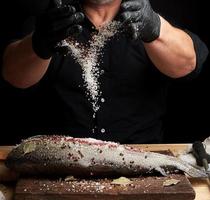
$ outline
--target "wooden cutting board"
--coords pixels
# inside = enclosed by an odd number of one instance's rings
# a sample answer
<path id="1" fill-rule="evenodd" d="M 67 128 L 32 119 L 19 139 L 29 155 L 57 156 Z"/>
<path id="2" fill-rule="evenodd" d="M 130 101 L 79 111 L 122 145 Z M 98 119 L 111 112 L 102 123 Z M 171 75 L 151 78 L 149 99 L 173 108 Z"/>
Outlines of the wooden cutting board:
<path id="1" fill-rule="evenodd" d="M 75 200 L 90 200 L 94 199 L 103 200 L 143 200 L 191 200 L 195 199 L 195 193 L 189 181 L 184 174 L 171 174 L 170 177 L 154 176 L 147 177 L 129 178 L 133 182 L 128 185 L 114 185 L 111 183 L 114 179 L 93 179 L 89 180 L 85 179 L 79 179 L 68 181 L 55 179 L 29 178 L 25 178 L 19 179 L 16 186 L 15 195 L 15 200 L 64 200 L 68 199 Z M 175 179 L 181 181 L 177 184 L 166 187 L 162 184 L 167 180 L 171 179 Z M 171 153 L 165 151 L 160 153 L 169 154 Z"/>
<path id="2" fill-rule="evenodd" d="M 195 197 L 195 193 L 190 184 L 187 178 L 183 175 L 172 175 L 169 177 L 151 177 L 131 178 L 132 183 L 128 185 L 115 185 L 111 184 L 112 179 L 79 180 L 70 181 L 60 180 L 38 179 L 22 179 L 18 181 L 16 188 L 15 196 L 15 200 L 64 200 L 68 199 L 75 200 L 90 200 L 94 199 L 107 200 L 135 200 L 139 199 L 144 200 L 193 200 Z M 178 184 L 166 187 L 162 184 L 167 180 L 172 178 L 180 181 Z"/>

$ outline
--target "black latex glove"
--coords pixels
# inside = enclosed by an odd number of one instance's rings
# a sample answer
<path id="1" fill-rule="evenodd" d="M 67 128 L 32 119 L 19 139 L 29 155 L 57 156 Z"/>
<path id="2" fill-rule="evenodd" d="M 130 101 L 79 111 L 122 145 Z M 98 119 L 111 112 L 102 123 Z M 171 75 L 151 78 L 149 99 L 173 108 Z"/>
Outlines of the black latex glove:
<path id="1" fill-rule="evenodd" d="M 158 38 L 160 34 L 160 27 L 161 23 L 160 22 L 160 18 L 158 14 L 154 12 L 150 4 L 149 0 L 124 0 L 121 5 L 121 13 L 120 18 L 122 22 L 125 26 L 124 26 L 125 28 L 127 24 L 128 32 L 130 32 L 133 39 L 140 39 L 145 42 L 151 42 Z"/>
<path id="2" fill-rule="evenodd" d="M 37 18 L 37 21 L 35 26 L 35 30 L 32 36 L 32 45 L 33 49 L 37 55 L 41 58 L 46 59 L 50 58 L 55 51 L 57 43 L 68 37 L 73 35 L 78 34 L 82 31 L 82 27 L 78 24 L 84 19 L 84 15 L 80 12 L 76 12 L 76 11 L 75 7 L 67 5 L 68 6 L 62 6 L 58 8 L 55 8 L 49 9 L 42 14 Z"/>

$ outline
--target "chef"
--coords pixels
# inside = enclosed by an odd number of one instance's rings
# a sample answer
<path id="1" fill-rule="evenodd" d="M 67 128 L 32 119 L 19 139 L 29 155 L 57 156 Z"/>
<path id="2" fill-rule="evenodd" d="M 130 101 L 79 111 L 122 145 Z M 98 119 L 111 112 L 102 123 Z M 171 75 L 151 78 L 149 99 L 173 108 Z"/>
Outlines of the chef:
<path id="1" fill-rule="evenodd" d="M 191 79 L 197 76 L 208 54 L 207 48 L 198 36 L 186 30 L 182 30 L 174 26 L 152 9 L 149 0 L 82 0 L 79 4 L 68 0 L 64 0 L 62 6 L 50 6 L 38 15 L 33 28 L 30 33 L 23 36 L 9 39 L 4 45 L 2 56 L 2 76 L 5 81 L 14 87 L 24 91 L 30 88 L 42 91 L 42 95 L 34 98 L 34 105 L 36 109 L 31 114 L 38 117 L 31 118 L 31 123 L 34 128 L 34 134 L 40 133 L 47 134 L 66 134 L 76 137 L 91 137 L 104 140 L 117 141 L 123 143 L 158 143 L 162 141 L 163 131 L 163 118 L 166 111 L 166 99 L 168 86 L 174 79 Z M 57 43 L 68 37 L 72 37 L 80 43 L 88 43 L 93 34 L 97 34 L 99 27 L 113 20 L 119 21 L 123 24 L 124 30 L 110 39 L 104 47 L 103 54 L 100 59 L 99 67 L 103 72 L 99 79 L 102 93 L 99 100 L 100 108 L 93 119 L 92 106 L 87 97 L 81 72 L 81 67 L 70 54 L 66 56 L 58 52 Z"/>

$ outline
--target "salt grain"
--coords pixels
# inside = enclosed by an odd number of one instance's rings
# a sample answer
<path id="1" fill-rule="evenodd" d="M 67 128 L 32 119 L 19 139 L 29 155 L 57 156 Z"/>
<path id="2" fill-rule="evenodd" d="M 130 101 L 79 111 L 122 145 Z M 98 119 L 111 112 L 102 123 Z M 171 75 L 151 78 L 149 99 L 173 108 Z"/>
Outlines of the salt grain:
<path id="1" fill-rule="evenodd" d="M 100 60 L 103 55 L 103 49 L 106 43 L 118 32 L 120 27 L 120 23 L 116 21 L 112 21 L 112 22 L 106 24 L 99 28 L 98 33 L 94 34 L 91 39 L 91 40 L 88 41 L 88 44 L 82 44 L 77 41 L 72 40 L 72 38 L 70 38 L 66 39 L 67 46 L 70 48 L 71 52 L 70 52 L 74 58 L 80 65 L 82 69 L 83 73 L 82 76 L 84 81 L 84 85 L 86 88 L 86 93 L 89 100 L 91 102 L 94 113 L 95 113 L 99 110 L 100 106 L 98 100 L 102 93 L 100 89 L 99 76 L 105 72 L 101 69 L 99 67 Z"/>

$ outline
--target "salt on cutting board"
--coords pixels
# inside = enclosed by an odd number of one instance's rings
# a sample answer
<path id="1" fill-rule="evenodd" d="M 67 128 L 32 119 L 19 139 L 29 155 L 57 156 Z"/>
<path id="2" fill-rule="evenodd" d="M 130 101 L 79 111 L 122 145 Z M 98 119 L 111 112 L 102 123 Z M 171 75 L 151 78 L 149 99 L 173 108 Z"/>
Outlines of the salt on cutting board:
<path id="1" fill-rule="evenodd" d="M 128 184 L 112 184 L 113 179 L 78 179 L 70 181 L 61 180 L 37 179 L 36 178 L 20 179 L 17 184 L 15 194 L 15 200 L 36 200 L 34 199 L 50 200 L 54 199 L 59 200 L 71 199 L 72 200 L 90 200 L 94 199 L 105 200 L 129 200 L 138 200 L 136 199 L 146 200 L 150 199 L 151 200 L 193 200 L 195 197 L 195 193 L 190 183 L 186 177 L 182 174 L 173 174 L 168 177 L 160 177 L 154 176 L 134 178 L 128 178 L 132 182 Z M 173 179 L 178 181 L 178 183 L 174 185 L 164 186 L 164 183 Z"/>

